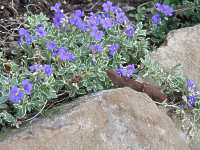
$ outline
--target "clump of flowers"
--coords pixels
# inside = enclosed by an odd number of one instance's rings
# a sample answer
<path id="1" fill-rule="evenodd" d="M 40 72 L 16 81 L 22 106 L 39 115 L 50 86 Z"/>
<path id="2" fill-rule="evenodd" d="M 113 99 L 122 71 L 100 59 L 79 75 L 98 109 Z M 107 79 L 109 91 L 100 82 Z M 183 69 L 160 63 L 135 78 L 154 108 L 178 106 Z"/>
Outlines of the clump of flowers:
<path id="1" fill-rule="evenodd" d="M 129 37 L 133 37 L 135 32 L 135 29 L 130 22 L 125 14 L 122 9 L 117 6 L 113 5 L 113 3 L 109 1 L 105 2 L 102 6 L 103 8 L 103 12 L 99 13 L 95 13 L 91 12 L 89 16 L 85 17 L 88 19 L 84 20 L 83 21 L 84 13 L 82 10 L 77 10 L 74 12 L 69 20 L 69 22 L 70 24 L 75 26 L 80 30 L 89 32 L 90 36 L 93 38 L 97 41 L 101 41 L 105 34 L 104 30 L 105 31 L 117 26 L 118 25 L 123 25 L 125 34 Z"/>
<path id="2" fill-rule="evenodd" d="M 101 45 L 97 44 L 93 44 L 89 46 L 89 48 L 92 52 L 93 54 L 96 53 L 102 53 L 103 51 L 103 47 Z"/>
<path id="3" fill-rule="evenodd" d="M 189 108 L 191 108 L 195 107 L 197 100 L 198 102 L 198 97 L 200 96 L 200 92 L 198 88 L 196 86 L 193 80 L 187 80 L 187 87 L 189 94 L 188 92 L 187 100 L 187 104 Z"/>
<path id="4" fill-rule="evenodd" d="M 9 100 L 14 103 L 20 103 L 24 96 L 24 92 L 17 86 L 13 86 L 10 91 L 9 96 Z"/>
<path id="5" fill-rule="evenodd" d="M 166 16 L 172 16 L 173 14 L 173 8 L 170 6 L 166 4 L 156 3 L 155 6 L 158 11 L 162 13 Z"/>
<path id="6" fill-rule="evenodd" d="M 152 23 L 153 25 L 157 25 L 161 24 L 161 15 L 164 15 L 165 17 L 169 17 L 173 15 L 173 11 L 174 11 L 172 7 L 166 4 L 158 3 L 157 4 L 156 2 L 155 7 L 157 11 L 157 13 L 152 16 L 151 21 L 152 19 Z"/>
<path id="7" fill-rule="evenodd" d="M 60 9 L 61 5 L 60 1 L 59 3 L 56 3 L 55 6 L 52 6 L 51 9 L 52 10 L 55 12 L 53 19 L 54 26 L 57 28 L 59 28 L 61 25 L 64 18 L 64 14 Z"/>
<path id="8" fill-rule="evenodd" d="M 87 27 L 87 25 L 82 19 L 83 15 L 84 17 L 84 12 L 81 10 L 76 10 L 73 14 L 69 20 L 69 23 L 72 25 L 76 26 L 79 30 L 84 31 L 86 31 Z"/>
<path id="9" fill-rule="evenodd" d="M 129 65 L 125 67 L 121 67 L 117 69 L 116 68 L 116 72 L 119 76 L 124 77 L 131 78 L 134 74 L 135 72 L 136 74 L 136 68 L 135 64 L 129 64 Z"/>
<path id="10" fill-rule="evenodd" d="M 156 25 L 161 24 L 161 18 L 160 14 L 154 14 L 156 15 L 152 16 L 152 21 L 153 25 Z"/>
<path id="11" fill-rule="evenodd" d="M 133 37 L 136 29 L 134 29 L 136 28 L 130 25 L 128 25 L 125 31 L 125 34 L 129 37 Z"/>
<path id="12" fill-rule="evenodd" d="M 97 91 L 110 88 L 112 85 L 106 74 L 106 70 L 110 69 L 114 69 L 119 76 L 127 78 L 133 78 L 138 75 L 138 70 L 136 66 L 145 55 L 148 50 L 147 31 L 143 29 L 143 21 L 134 24 L 130 21 L 122 9 L 115 5 L 110 1 L 106 1 L 102 6 L 102 12 L 90 12 L 88 16 L 83 10 L 75 10 L 71 15 L 67 16 L 61 8 L 61 3 L 57 3 L 50 8 L 54 13 L 52 21 L 42 14 L 28 16 L 24 27 L 19 29 L 19 46 L 17 50 L 18 55 L 16 55 L 18 61 L 11 60 L 12 64 L 9 73 L 1 70 L 0 78 L 2 87 L 0 87 L 0 101 L 2 105 L 0 112 L 0 125 L 5 125 L 4 122 L 17 126 L 17 119 L 23 120 L 27 118 L 27 113 L 31 113 L 37 111 L 41 112 L 49 102 L 56 101 L 57 98 L 64 93 L 71 98 Z M 165 86 L 165 91 L 169 93 L 173 90 L 179 91 L 184 81 L 180 75 L 173 75 L 165 73 L 162 69 L 154 64 L 150 64 L 145 57 L 146 63 L 142 62 L 145 66 L 146 72 L 143 74 L 157 80 L 160 86 Z M 160 25 L 163 17 L 169 17 L 173 15 L 173 8 L 168 5 L 156 2 L 154 10 L 155 12 L 151 19 L 153 25 Z M 187 99 L 188 106 L 192 108 L 197 105 L 199 97 L 199 92 L 192 81 L 188 79 L 188 89 L 189 93 Z M 0 60 L 0 66 L 4 65 Z M 122 64 L 130 64 L 123 67 Z"/>
<path id="13" fill-rule="evenodd" d="M 40 38 L 45 37 L 47 33 L 46 32 L 44 26 L 41 24 L 37 26 L 36 29 L 36 35 Z"/>
<path id="14" fill-rule="evenodd" d="M 32 44 L 33 38 L 30 34 L 29 31 L 24 28 L 20 28 L 18 32 L 19 32 L 19 38 L 18 42 L 19 44 L 23 44 L 24 41 L 27 45 L 28 45 Z"/>
<path id="15" fill-rule="evenodd" d="M 137 63 L 146 50 L 147 44 L 145 41 L 146 36 L 146 32 L 142 29 L 144 25 L 140 22 L 134 25 L 130 22 L 123 10 L 109 1 L 103 3 L 101 12 L 90 12 L 88 16 L 81 10 L 75 10 L 71 15 L 66 16 L 61 8 L 61 3 L 57 3 L 50 8 L 54 13 L 51 20 L 42 14 L 29 16 L 25 22 L 23 27 L 19 29 L 19 44 L 17 49 L 15 58 L 11 62 L 11 68 L 9 73 L 2 71 L 1 80 L 5 78 L 5 88 L 0 89 L 1 102 L 5 105 L 9 100 L 9 106 L 6 105 L 5 109 L 10 109 L 14 110 L 13 114 L 8 113 L 12 119 L 13 125 L 17 126 L 16 120 L 20 118 L 21 120 L 26 119 L 28 113 L 32 113 L 39 110 L 40 113 L 50 101 L 65 93 L 71 98 L 109 88 L 113 85 L 106 74 L 106 70 L 119 68 L 116 70 L 120 76 L 131 78 L 134 74 L 136 69 L 134 64 L 118 68 L 123 64 L 130 62 L 132 58 Z M 128 57 L 130 54 L 134 57 Z M 7 76 L 10 79 L 7 81 Z M 2 120 L 0 119 L 0 125 Z M 12 107 L 10 108 L 10 103 Z"/>
<path id="16" fill-rule="evenodd" d="M 11 87 L 10 92 L 8 97 L 11 102 L 14 103 L 19 103 L 17 104 L 21 103 L 21 102 L 23 99 L 25 95 L 30 95 L 32 90 L 32 85 L 33 87 L 32 83 L 30 83 L 28 79 L 24 79 L 21 84 L 22 84 L 21 87 L 19 87 L 15 85 Z"/>
<path id="17" fill-rule="evenodd" d="M 112 43 L 109 47 L 109 55 L 112 57 L 115 55 L 120 47 L 119 44 L 115 43 L 113 45 Z"/>
<path id="18" fill-rule="evenodd" d="M 53 70 L 51 66 L 52 65 L 46 64 L 43 65 L 39 64 L 34 64 L 29 67 L 29 68 L 31 72 L 40 72 L 38 71 L 42 72 L 48 76 L 51 76 L 53 72 Z"/>
<path id="19" fill-rule="evenodd" d="M 75 55 L 66 48 L 62 47 L 59 48 L 56 43 L 55 41 L 47 41 L 46 43 L 46 47 L 53 57 L 57 57 L 58 58 L 62 61 L 74 61 L 75 59 Z"/>
<path id="20" fill-rule="evenodd" d="M 30 83 L 28 79 L 24 79 L 22 82 L 22 84 L 24 91 L 25 94 L 30 95 L 32 90 L 32 83 Z"/>

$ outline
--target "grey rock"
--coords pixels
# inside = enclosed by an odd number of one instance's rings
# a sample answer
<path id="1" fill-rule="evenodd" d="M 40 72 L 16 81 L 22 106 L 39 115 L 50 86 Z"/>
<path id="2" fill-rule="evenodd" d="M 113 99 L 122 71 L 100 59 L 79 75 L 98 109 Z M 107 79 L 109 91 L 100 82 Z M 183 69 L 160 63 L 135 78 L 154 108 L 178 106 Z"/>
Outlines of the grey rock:
<path id="1" fill-rule="evenodd" d="M 0 149 L 3 150 L 78 150 L 187 150 L 188 147 L 180 133 L 175 127 L 172 121 L 164 112 L 160 111 L 152 100 L 145 94 L 137 92 L 129 88 L 124 88 L 120 89 L 116 89 L 100 92 L 90 96 L 86 96 L 64 106 L 61 114 L 37 121 L 27 128 L 18 133 L 10 135 L 10 136 L 0 143 Z"/>
<path id="2" fill-rule="evenodd" d="M 184 28 L 178 30 L 170 31 L 167 37 L 167 43 L 165 46 L 161 46 L 158 50 L 152 53 L 152 58 L 164 67 L 164 68 L 169 69 L 173 67 L 178 64 L 182 65 L 184 75 L 191 79 L 196 81 L 197 85 L 200 86 L 200 25 L 195 25 L 197 26 Z"/>

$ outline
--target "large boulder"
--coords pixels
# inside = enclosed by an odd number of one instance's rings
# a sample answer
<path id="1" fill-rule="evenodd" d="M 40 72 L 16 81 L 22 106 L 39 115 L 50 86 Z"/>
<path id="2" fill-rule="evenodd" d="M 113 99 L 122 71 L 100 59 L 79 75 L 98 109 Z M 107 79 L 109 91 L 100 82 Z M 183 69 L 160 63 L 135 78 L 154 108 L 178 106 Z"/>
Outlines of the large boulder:
<path id="1" fill-rule="evenodd" d="M 158 50 L 152 53 L 152 58 L 164 67 L 164 68 L 169 69 L 173 67 L 178 64 L 181 64 L 183 69 L 184 74 L 189 78 L 195 80 L 198 86 L 200 86 L 200 25 L 195 25 L 197 26 L 184 28 L 181 29 L 172 31 L 168 33 L 166 44 L 165 46 L 161 46 Z"/>
<path id="2" fill-rule="evenodd" d="M 64 106 L 62 112 L 58 115 L 37 121 L 27 128 L 22 130 L 20 133 L 13 134 L 0 143 L 0 149 L 3 150 L 29 150 L 27 149 L 36 150 L 187 150 L 188 148 L 181 135 L 169 117 L 165 113 L 160 111 L 152 100 L 145 94 L 137 92 L 129 88 L 123 88 L 121 89 L 117 89 L 100 92 L 94 95 L 84 97 Z"/>

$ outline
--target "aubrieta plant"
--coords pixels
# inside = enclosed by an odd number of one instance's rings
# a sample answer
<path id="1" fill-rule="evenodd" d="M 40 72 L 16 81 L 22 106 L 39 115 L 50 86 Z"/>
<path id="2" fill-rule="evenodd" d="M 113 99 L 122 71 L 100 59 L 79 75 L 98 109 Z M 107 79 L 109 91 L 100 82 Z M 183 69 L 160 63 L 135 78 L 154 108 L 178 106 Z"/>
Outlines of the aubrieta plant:
<path id="1" fill-rule="evenodd" d="M 198 96 L 200 93 L 196 86 L 197 85 L 195 85 L 193 80 L 187 80 L 187 84 L 188 94 L 187 99 L 188 105 L 190 108 L 194 107 L 197 101 Z"/>
<path id="2" fill-rule="evenodd" d="M 106 70 L 113 69 L 120 76 L 135 79 L 139 75 L 153 79 L 163 90 L 167 95 L 175 91 L 182 91 L 186 85 L 185 78 L 178 72 L 164 72 L 162 68 L 153 62 L 148 55 L 148 51 L 152 49 L 149 44 L 149 31 L 144 23 L 144 16 L 140 16 L 136 14 L 137 21 L 131 22 L 122 9 L 115 5 L 110 1 L 106 1 L 102 6 L 101 11 L 85 13 L 81 10 L 76 10 L 70 15 L 66 15 L 61 8 L 61 3 L 57 3 L 50 8 L 54 14 L 51 20 L 42 14 L 36 15 L 25 16 L 25 23 L 18 31 L 19 36 L 18 43 L 18 47 L 12 51 L 12 56 L 9 61 L 0 51 L 0 124 L 2 127 L 9 126 L 18 126 L 25 121 L 31 120 L 44 111 L 47 105 L 59 100 L 59 95 L 66 95 L 66 98 L 72 98 L 112 87 L 112 83 L 108 78 L 106 74 Z M 172 7 L 163 3 L 156 3 L 153 7 L 149 22 L 150 31 L 157 30 L 168 17 L 172 17 L 174 11 Z M 187 103 L 192 107 L 197 107 L 198 101 L 197 93 L 192 92 L 193 94 L 187 91 L 188 97 Z M 142 62 L 144 69 L 140 71 L 138 67 Z"/>
<path id="3" fill-rule="evenodd" d="M 136 75 L 137 70 L 135 64 L 129 64 L 128 66 L 124 67 L 120 67 L 115 70 L 118 75 L 122 77 L 132 78 L 134 75 L 135 73 Z"/>
<path id="4" fill-rule="evenodd" d="M 147 30 L 147 34 L 150 38 L 150 44 L 152 48 L 150 49 L 153 49 L 159 47 L 164 41 L 168 32 L 176 29 L 194 25 L 199 24 L 200 20 L 199 14 L 200 10 L 200 4 L 199 0 L 156 0 L 152 1 L 149 1 L 138 6 L 137 9 L 132 9 L 134 10 L 129 11 L 128 15 L 132 17 L 130 18 L 136 22 L 141 21 L 145 27 L 143 28 Z"/>
<path id="5" fill-rule="evenodd" d="M 157 12 L 157 13 L 152 16 L 152 23 L 155 25 L 161 24 L 161 19 L 162 21 L 161 16 L 162 15 L 164 15 L 164 17 L 168 17 L 173 15 L 173 11 L 174 11 L 172 7 L 166 4 L 157 3 L 155 4 L 155 8 Z"/>
<path id="6" fill-rule="evenodd" d="M 178 65 L 173 68 L 169 70 L 164 70 L 161 66 L 151 59 L 150 55 L 148 53 L 143 60 L 142 58 L 141 61 L 144 66 L 144 69 L 138 74 L 141 75 L 143 79 L 145 79 L 150 82 L 159 86 L 168 97 L 171 101 L 177 101 L 177 103 L 172 103 L 172 105 L 176 107 L 178 111 L 178 113 L 180 109 L 181 111 L 188 110 L 192 112 L 194 116 L 194 118 L 197 122 L 200 118 L 200 91 L 198 87 L 196 85 L 194 80 L 188 79 L 184 76 L 180 65 Z M 181 94 L 182 98 L 175 96 L 174 97 L 174 92 Z"/>
<path id="7" fill-rule="evenodd" d="M 173 68 L 169 70 L 167 70 L 163 69 L 160 65 L 153 60 L 151 58 L 150 54 L 147 54 L 144 59 L 141 59 L 142 64 L 144 65 L 144 69 L 140 71 L 140 75 L 145 79 L 146 79 L 150 82 L 152 82 L 160 87 L 166 95 L 173 95 L 173 92 L 184 92 L 185 94 L 186 79 L 182 71 L 181 66 L 178 65 Z"/>
<path id="8" fill-rule="evenodd" d="M 186 93 L 187 97 L 186 101 L 187 100 L 186 104 L 188 105 L 184 107 L 188 107 L 191 111 L 192 109 L 192 112 L 194 115 L 195 122 L 196 120 L 197 122 L 200 118 L 200 89 L 196 86 L 195 81 L 191 80 L 187 80 L 187 91 Z"/>
<path id="9" fill-rule="evenodd" d="M 43 111 L 48 104 L 56 100 L 63 93 L 67 93 L 69 98 L 73 98 L 78 96 L 97 91 L 110 88 L 112 85 L 106 74 L 106 70 L 119 68 L 123 65 L 125 70 L 124 64 L 135 63 L 139 63 L 141 57 L 143 57 L 148 49 L 148 43 L 146 40 L 146 32 L 143 28 L 143 24 L 140 22 L 133 24 L 129 20 L 121 8 L 115 5 L 112 2 L 108 1 L 102 4 L 102 11 L 86 14 L 81 10 L 76 10 L 69 16 L 65 15 L 61 8 L 61 3 L 57 3 L 50 8 L 54 13 L 52 19 L 47 18 L 44 14 L 27 16 L 24 26 L 18 30 L 19 35 L 18 46 L 13 53 L 15 57 L 7 62 L 1 55 L 0 96 L 0 124 L 3 126 L 9 125 L 18 127 L 20 123 L 26 120 L 31 120 L 31 118 L 27 118 L 27 114 L 33 118 Z M 135 70 L 135 64 L 127 65 L 126 71 L 121 68 L 121 75 L 131 77 Z"/>

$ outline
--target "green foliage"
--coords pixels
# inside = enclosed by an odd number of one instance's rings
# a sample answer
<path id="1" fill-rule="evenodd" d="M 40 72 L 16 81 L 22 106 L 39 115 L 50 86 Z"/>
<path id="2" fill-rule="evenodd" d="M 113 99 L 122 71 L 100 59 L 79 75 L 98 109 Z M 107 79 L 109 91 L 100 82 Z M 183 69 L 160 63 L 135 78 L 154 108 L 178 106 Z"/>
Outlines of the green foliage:
<path id="1" fill-rule="evenodd" d="M 140 72 L 142 76 L 142 77 L 151 82 L 153 82 L 153 84 L 157 84 L 167 95 L 172 95 L 174 91 L 175 92 L 184 92 L 185 90 L 185 82 L 186 80 L 179 65 L 178 65 L 170 70 L 164 70 L 161 66 L 151 59 L 150 55 L 148 54 L 147 54 L 144 59 L 141 60 L 142 64 L 144 65 L 144 69 Z"/>
<path id="2" fill-rule="evenodd" d="M 106 70 L 111 69 L 115 69 L 126 64 L 132 63 L 137 64 L 144 64 L 144 69 L 138 73 L 144 78 L 153 82 L 160 86 L 167 95 L 171 94 L 175 91 L 185 93 L 185 79 L 178 66 L 169 71 L 164 70 L 149 57 L 149 52 L 162 43 L 168 31 L 181 27 L 190 25 L 200 21 L 199 10 L 199 0 L 189 1 L 174 1 L 168 0 L 164 3 L 172 4 L 175 10 L 174 16 L 168 17 L 161 14 L 162 22 L 158 25 L 152 24 L 152 17 L 157 11 L 154 6 L 153 2 L 143 4 L 136 9 L 128 13 L 133 22 L 135 30 L 133 37 L 128 37 L 125 33 L 125 29 L 132 24 L 129 20 L 127 24 L 115 24 L 112 28 L 106 29 L 102 29 L 105 35 L 102 40 L 98 41 L 91 37 L 89 32 L 80 30 L 75 26 L 69 23 L 69 16 L 64 16 L 62 24 L 59 28 L 55 27 L 51 20 L 44 15 L 44 14 L 25 16 L 24 28 L 34 37 L 32 44 L 21 43 L 21 45 L 11 52 L 13 57 L 8 60 L 4 53 L 0 50 L 0 125 L 5 126 L 9 125 L 18 127 L 20 122 L 35 116 L 42 112 L 48 104 L 53 103 L 64 93 L 68 93 L 68 98 L 72 98 L 112 87 L 112 83 L 108 78 L 106 74 Z M 13 86 L 17 86 L 20 90 L 25 91 L 22 85 L 23 79 L 28 79 L 33 86 L 30 94 L 25 95 L 20 103 L 15 103 L 9 100 L 9 95 Z M 59 56 L 53 56 L 53 54 L 47 47 L 47 41 L 55 41 L 58 48 L 65 48 L 76 56 L 73 61 L 62 61 Z M 47 64 L 51 65 L 53 72 L 51 75 L 46 75 L 44 70 L 35 71 L 31 71 L 29 67 L 34 64 L 39 64 L 43 66 Z M 113 44 L 120 44 L 119 50 L 111 58 L 109 47 Z M 37 38 L 36 30 L 41 24 L 44 28 L 46 33 L 44 37 Z M 97 44 L 103 47 L 103 52 L 94 52 L 89 48 L 93 44 Z M 88 16 L 82 16 L 82 21 L 88 21 Z M 184 21 L 181 17 L 186 16 L 191 19 Z M 111 18 L 116 16 L 111 13 Z M 14 95 L 18 96 L 18 92 Z"/>
<path id="3" fill-rule="evenodd" d="M 133 21 L 135 22 L 139 21 L 143 23 L 145 30 L 146 28 L 147 37 L 149 37 L 150 48 L 148 49 L 153 50 L 158 47 L 163 43 L 166 38 L 167 33 L 172 30 L 189 26 L 192 26 L 200 23 L 200 0 L 155 0 L 154 3 L 150 2 L 141 5 L 135 10 L 129 12 Z M 200 121 L 200 95 L 199 88 L 194 85 L 196 84 L 190 84 L 196 81 L 186 80 L 187 78 L 183 76 L 181 68 L 179 65 L 176 66 L 170 70 L 165 70 L 159 65 L 155 62 L 151 60 L 151 59 L 148 53 L 141 61 L 144 66 L 144 70 L 140 73 L 145 79 L 156 84 L 161 87 L 164 92 L 173 100 L 171 103 L 173 105 L 178 105 L 176 107 L 183 111 L 186 110 L 192 113 L 195 121 Z M 154 5 L 157 2 L 172 5 L 174 10 L 173 16 L 169 17 L 161 16 L 161 24 L 157 25 L 152 25 L 152 17 L 157 11 Z M 132 15 L 130 14 L 136 13 L 136 15 Z M 177 98 L 177 93 L 179 93 Z M 172 102 L 179 102 L 175 103 Z"/>
<path id="4" fill-rule="evenodd" d="M 1 53 L 0 66 L 0 125 L 5 126 L 3 125 L 19 126 L 19 121 L 29 120 L 28 116 L 33 116 L 34 114 L 41 113 L 49 103 L 53 103 L 57 99 L 64 93 L 68 92 L 68 98 L 72 98 L 112 87 L 112 83 L 108 78 L 105 71 L 109 69 L 114 69 L 123 64 L 132 62 L 139 63 L 140 59 L 143 58 L 148 50 L 148 42 L 146 39 L 146 30 L 143 30 L 143 24 L 140 22 L 136 23 L 134 35 L 133 37 L 127 37 L 124 31 L 127 25 L 116 25 L 110 29 L 105 30 L 105 36 L 101 41 L 97 41 L 88 34 L 90 33 L 81 31 L 76 27 L 66 22 L 68 16 L 65 16 L 65 20 L 60 28 L 56 28 L 50 20 L 43 14 L 35 15 L 31 15 L 26 17 L 24 28 L 27 29 L 31 36 L 36 37 L 30 45 L 25 42 L 21 42 L 21 45 L 11 52 L 13 54 L 13 58 L 7 61 L 4 54 Z M 9 95 L 13 86 L 18 86 L 23 92 L 22 81 L 27 78 L 31 83 L 33 85 L 32 90 L 30 95 L 25 95 L 20 103 L 14 103 L 9 100 Z M 59 57 L 53 57 L 52 53 L 49 51 L 46 45 L 48 41 L 55 41 L 58 48 L 63 47 L 75 55 L 75 60 L 71 61 L 61 61 Z M 53 75 L 48 76 L 41 70 L 33 72 L 28 68 L 34 64 L 42 64 L 40 65 L 50 64 L 53 70 Z M 109 54 L 109 46 L 115 43 L 119 44 L 120 48 L 112 58 Z M 99 53 L 93 53 L 89 48 L 91 44 L 100 44 L 103 48 L 103 52 Z M 39 38 L 37 36 L 36 29 L 41 23 L 46 32 L 46 36 Z M 87 20 L 88 16 L 84 16 L 83 20 Z M 15 93 L 17 97 L 19 93 Z M 26 34 L 25 38 L 29 37 Z"/>
<path id="5" fill-rule="evenodd" d="M 172 30 L 189 26 L 192 26 L 197 24 L 200 23 L 200 0 L 155 0 L 155 1 L 151 1 L 143 4 L 137 7 L 137 9 L 129 10 L 128 14 L 133 22 L 142 22 L 147 32 L 147 37 L 150 37 L 150 42 L 151 48 L 149 49 L 154 49 L 155 47 L 159 47 L 164 41 L 168 32 Z M 152 21 L 151 19 L 153 15 L 157 13 L 157 11 L 155 7 L 156 2 L 164 3 L 165 4 L 169 4 L 173 7 L 174 11 L 173 16 L 171 17 L 167 17 L 161 16 L 162 20 L 161 19 L 161 24 L 157 26 L 153 25 L 152 26 Z"/>

